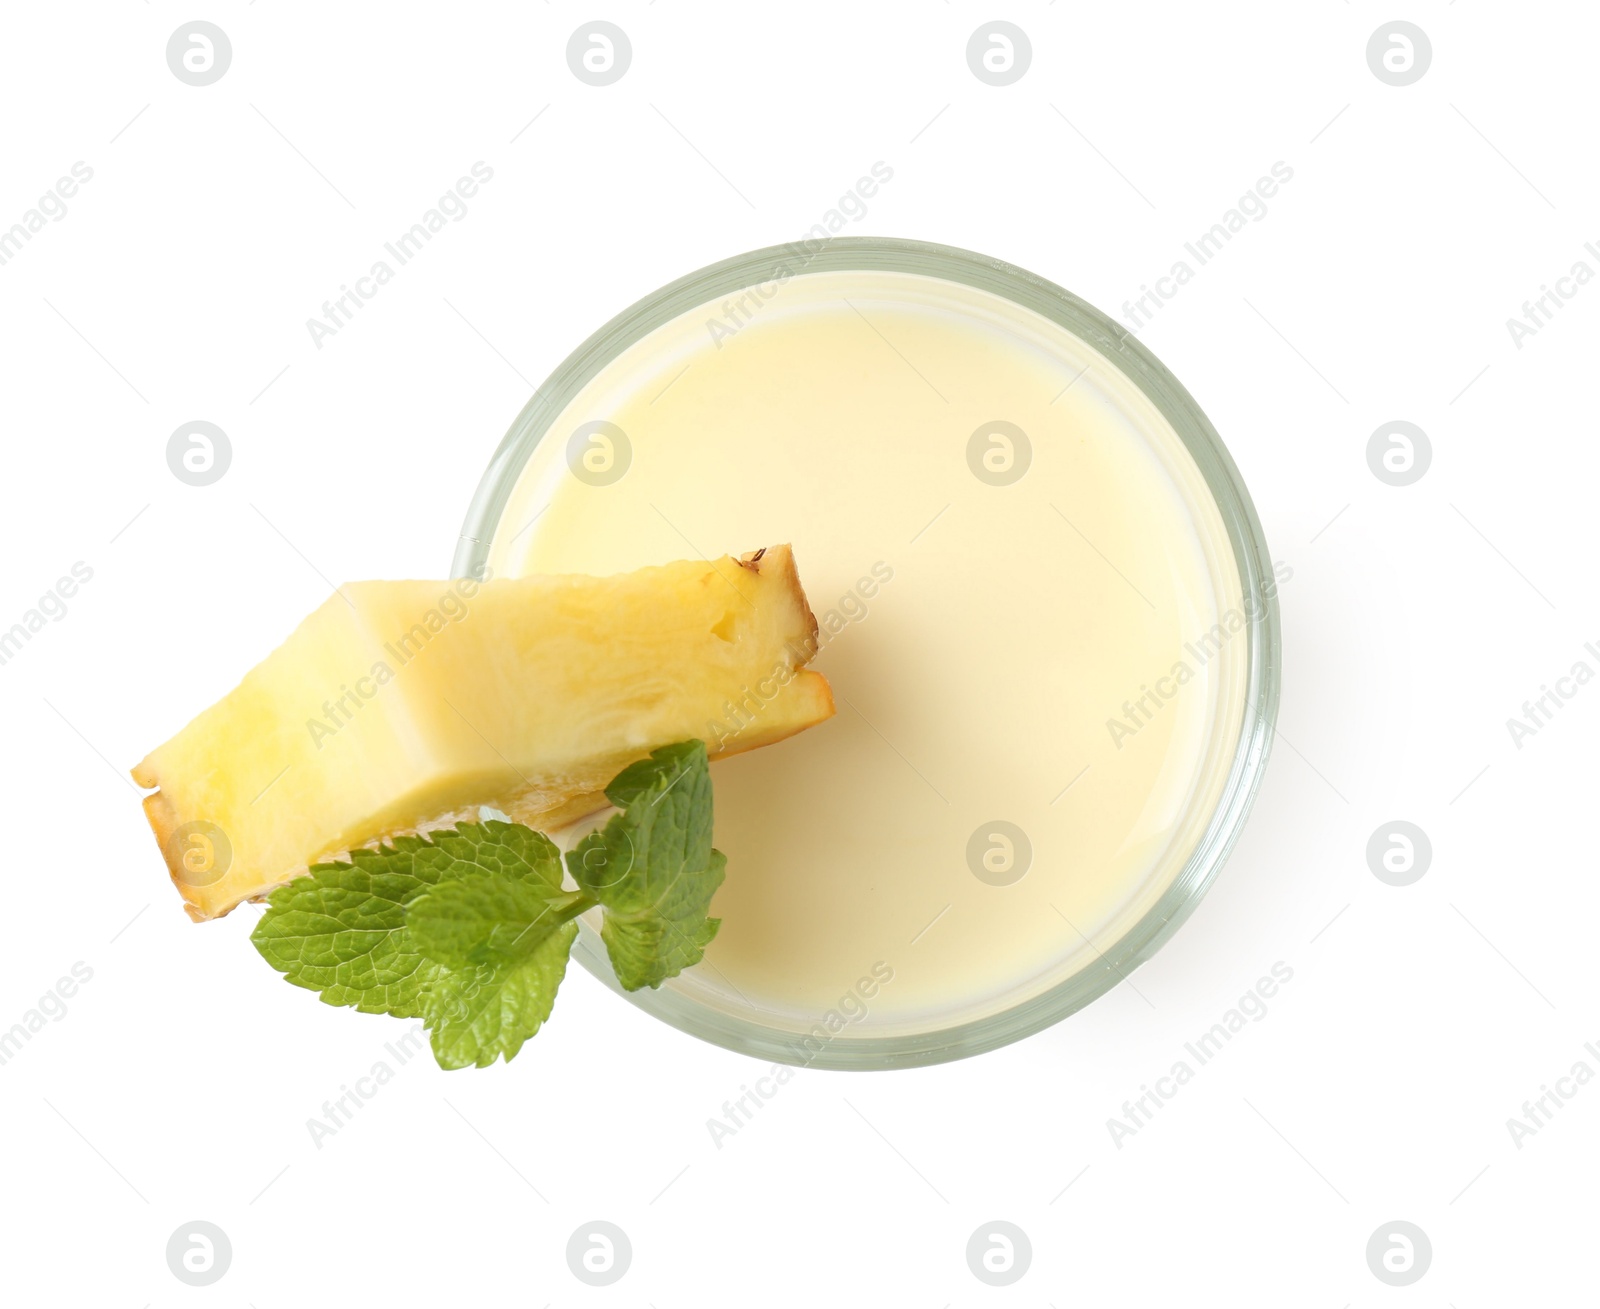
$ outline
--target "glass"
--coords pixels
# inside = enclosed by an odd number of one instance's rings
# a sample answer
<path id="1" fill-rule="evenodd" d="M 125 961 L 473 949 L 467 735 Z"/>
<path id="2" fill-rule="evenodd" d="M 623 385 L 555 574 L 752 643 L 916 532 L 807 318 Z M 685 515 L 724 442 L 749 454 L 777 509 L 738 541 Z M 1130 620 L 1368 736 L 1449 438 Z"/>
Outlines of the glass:
<path id="1" fill-rule="evenodd" d="M 508 501 L 531 454 L 574 397 L 617 356 L 681 315 L 791 274 L 867 271 L 917 274 L 978 289 L 1039 315 L 1084 341 L 1127 379 L 1166 419 L 1194 461 L 1226 530 L 1245 606 L 1243 718 L 1220 796 L 1182 870 L 1138 921 L 1090 963 L 1059 983 L 997 1013 L 932 1029 L 888 1034 L 854 1034 L 848 1029 L 820 1044 L 802 1045 L 792 1023 L 728 1012 L 671 988 L 623 993 L 614 978 L 597 932 L 583 922 L 574 955 L 588 970 L 631 1002 L 687 1033 L 758 1058 L 813 1067 L 871 1069 L 913 1066 L 966 1057 L 1018 1040 L 1057 1022 L 1106 992 L 1163 944 L 1187 918 L 1219 872 L 1252 806 L 1270 749 L 1278 704 L 1281 654 L 1279 619 L 1270 557 L 1249 493 L 1215 430 L 1181 383 L 1138 341 L 1096 308 L 1033 273 L 972 252 L 905 239 L 840 237 L 824 243 L 769 248 L 733 257 L 680 278 L 624 310 L 577 348 L 546 380 L 519 414 L 489 464 L 468 511 L 453 562 L 454 576 L 478 575 L 486 563 Z"/>

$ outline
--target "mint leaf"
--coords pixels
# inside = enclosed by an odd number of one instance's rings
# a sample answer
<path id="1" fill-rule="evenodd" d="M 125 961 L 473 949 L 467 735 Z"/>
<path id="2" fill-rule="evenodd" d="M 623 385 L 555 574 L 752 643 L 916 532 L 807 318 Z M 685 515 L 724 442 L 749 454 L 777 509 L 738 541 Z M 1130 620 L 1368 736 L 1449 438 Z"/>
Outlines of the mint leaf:
<path id="1" fill-rule="evenodd" d="M 444 1069 L 490 1065 L 501 1055 L 508 1063 L 549 1016 L 578 930 L 575 922 L 569 921 L 544 934 L 520 959 L 446 969 L 427 992 L 423 1017 L 437 1062 Z"/>
<path id="2" fill-rule="evenodd" d="M 606 796 L 622 810 L 567 855 L 567 866 L 579 890 L 564 889 L 561 854 L 547 836 L 515 824 L 491 820 L 351 852 L 348 861 L 320 864 L 274 893 L 251 938 L 259 952 L 293 984 L 319 992 L 324 1002 L 424 1020 L 438 1064 L 447 1069 L 511 1060 L 549 1017 L 578 931 L 576 916 L 597 905 L 603 908 L 602 934 L 616 975 L 626 989 L 654 986 L 699 961 L 720 924 L 706 913 L 724 874 L 725 858 L 712 848 L 712 799 L 706 748 L 696 741 L 661 749 L 617 775 Z"/>
<path id="3" fill-rule="evenodd" d="M 427 837 L 405 836 L 374 850 L 352 850 L 349 861 L 314 865 L 308 873 L 275 890 L 250 939 L 264 958 L 292 984 L 321 992 L 323 1002 L 406 1018 L 425 1017 L 424 995 L 442 977 L 442 967 L 419 950 L 406 925 L 409 904 L 445 878 L 501 873 L 521 874 L 558 889 L 561 884 L 559 852 L 546 836 L 514 824 L 491 822 L 436 832 Z"/>
<path id="4" fill-rule="evenodd" d="M 438 1064 L 447 1069 L 492 1064 L 499 1055 L 510 1061 L 550 1015 L 578 928 L 573 918 L 594 904 L 585 893 L 560 890 L 560 855 L 547 839 L 540 836 L 536 863 L 488 873 L 453 874 L 412 901 L 405 912 L 410 943 L 441 970 L 425 993 L 423 1016 Z"/>
<path id="5" fill-rule="evenodd" d="M 557 890 L 538 877 L 517 877 L 498 873 L 445 881 L 410 904 L 406 918 L 413 946 L 429 959 L 453 969 L 520 962 L 531 954 L 549 934 L 593 904 L 587 894 Z"/>
<path id="6" fill-rule="evenodd" d="M 710 901 L 725 875 L 725 857 L 711 847 L 713 811 L 707 752 L 702 741 L 693 741 L 662 748 L 624 770 L 605 791 L 609 800 L 623 810 L 567 854 L 567 869 L 577 884 L 605 908 L 601 935 L 619 982 L 628 991 L 655 986 L 701 960 L 721 921 L 707 917 Z"/>
<path id="7" fill-rule="evenodd" d="M 421 838 L 407 837 L 380 851 L 352 851 L 349 862 L 313 865 L 309 873 L 271 892 L 268 908 L 250 937 L 260 954 L 292 984 L 320 992 L 323 1002 L 408 1018 L 422 1017 L 421 995 L 439 970 L 410 945 L 405 933 L 406 904 L 436 882 L 441 870 Z"/>

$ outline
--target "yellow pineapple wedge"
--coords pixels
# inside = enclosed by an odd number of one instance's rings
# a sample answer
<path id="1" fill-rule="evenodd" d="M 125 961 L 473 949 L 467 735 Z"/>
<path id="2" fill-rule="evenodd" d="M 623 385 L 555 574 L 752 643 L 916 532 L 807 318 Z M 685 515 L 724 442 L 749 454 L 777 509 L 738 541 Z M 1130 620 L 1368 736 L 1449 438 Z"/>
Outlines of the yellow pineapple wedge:
<path id="1" fill-rule="evenodd" d="M 382 838 L 477 819 L 480 806 L 493 806 L 529 827 L 554 828 L 605 806 L 603 789 L 623 767 L 664 745 L 699 737 L 715 758 L 776 742 L 829 718 L 835 710 L 826 678 L 805 668 L 817 649 L 816 627 L 787 544 L 739 557 L 677 562 L 610 577 L 540 576 L 481 582 L 358 582 L 341 587 L 233 691 L 139 763 L 131 776 L 150 793 L 144 808 L 192 919 L 212 919 L 304 872 L 308 865 Z"/>

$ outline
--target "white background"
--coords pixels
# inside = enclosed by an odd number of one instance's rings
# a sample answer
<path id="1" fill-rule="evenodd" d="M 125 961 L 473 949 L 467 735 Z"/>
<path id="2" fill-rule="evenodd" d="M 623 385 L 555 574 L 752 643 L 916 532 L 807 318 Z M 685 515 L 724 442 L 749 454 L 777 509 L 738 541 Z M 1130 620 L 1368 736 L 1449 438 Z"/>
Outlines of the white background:
<path id="1" fill-rule="evenodd" d="M 657 1305 L 1171 1303 L 1470 1306 L 1591 1301 L 1600 1085 L 1588 1084 L 1518 1150 L 1505 1123 L 1600 1040 L 1594 957 L 1593 737 L 1600 687 L 1590 684 L 1519 751 L 1504 724 L 1600 638 L 1593 583 L 1596 285 L 1518 350 L 1504 323 L 1600 239 L 1593 159 L 1595 14 L 1589 7 L 1450 4 L 1153 5 L 898 3 L 365 6 L 156 2 L 0 10 L 0 229 L 82 160 L 95 176 L 0 272 L 1 628 L 81 560 L 94 578 L 0 673 L 7 825 L 0 1029 L 81 960 L 94 977 L 0 1072 L 5 1147 L 0 1295 L 10 1304 L 321 1306 L 351 1302 Z M 422 1056 L 318 1150 L 304 1124 L 377 1060 L 404 1025 L 322 1006 L 274 977 L 246 942 L 256 909 L 201 928 L 183 917 L 124 771 L 259 660 L 339 579 L 445 575 L 462 515 L 494 445 L 535 384 L 587 333 L 650 289 L 721 256 L 798 236 L 878 159 L 895 173 L 854 231 L 925 238 L 989 252 L 1053 279 L 1115 314 L 1279 159 L 1295 178 L 1142 335 L 1211 415 L 1249 483 L 1275 557 L 1286 562 L 1283 730 L 1254 816 L 1219 882 L 1178 937 L 1126 985 L 1053 1030 L 975 1061 L 894 1075 L 801 1074 L 739 1135 L 714 1148 L 704 1123 L 763 1068 L 669 1030 L 572 971 L 551 1024 L 513 1065 L 445 1075 Z M 304 324 L 479 159 L 495 176 L 454 223 L 319 352 Z M 1105 1125 L 1278 960 L 1295 975 L 1254 1023 L 1119 1150 Z M 634 1245 L 627 1276 L 594 1290 L 567 1271 L 567 1237 L 595 1217 L 622 1225 Z M 591 17 L 626 29 L 634 62 L 614 86 L 584 86 L 566 67 L 567 37 Z M 197 490 L 168 472 L 166 439 L 192 418 L 220 424 L 234 447 L 227 476 Z M 209 1289 L 181 1285 L 166 1266 L 168 1236 L 198 1218 L 229 1233 L 233 1266 Z M 999 16 L 1030 34 L 1032 67 L 1011 87 L 985 86 L 966 66 L 968 36 Z M 214 86 L 185 86 L 165 63 L 168 35 L 198 17 L 229 33 L 233 63 Z M 1434 1247 L 1427 1276 L 1395 1290 L 1368 1271 L 1368 1236 L 1396 1218 L 1419 1224 Z M 1373 29 L 1403 17 L 1430 34 L 1432 67 L 1408 88 L 1381 83 L 1364 56 Z M 1420 424 L 1434 447 L 1426 476 L 1394 489 L 1368 471 L 1367 438 L 1393 418 Z M 1365 858 L 1372 831 L 1402 817 L 1430 834 L 1432 867 L 1411 887 L 1381 884 Z M 1032 1268 L 999 1291 L 967 1271 L 967 1237 L 998 1217 L 1030 1234 Z"/>

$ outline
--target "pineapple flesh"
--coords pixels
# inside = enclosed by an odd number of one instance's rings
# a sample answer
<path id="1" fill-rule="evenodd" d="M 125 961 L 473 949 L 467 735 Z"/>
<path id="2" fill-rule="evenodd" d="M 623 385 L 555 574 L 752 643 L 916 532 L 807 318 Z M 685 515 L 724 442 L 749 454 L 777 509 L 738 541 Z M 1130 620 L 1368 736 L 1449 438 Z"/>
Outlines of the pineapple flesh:
<path id="1" fill-rule="evenodd" d="M 539 576 L 481 582 L 358 582 L 342 587 L 230 693 L 138 764 L 132 777 L 146 789 L 145 810 L 191 918 L 212 919 L 306 871 L 308 865 L 386 837 L 474 819 L 488 805 L 533 828 L 553 829 L 606 806 L 603 788 L 623 767 L 664 745 L 699 737 L 715 758 L 773 743 L 829 718 L 835 710 L 826 678 L 805 667 L 817 649 L 817 627 L 786 544 L 736 558 L 682 561 L 611 577 Z"/>

